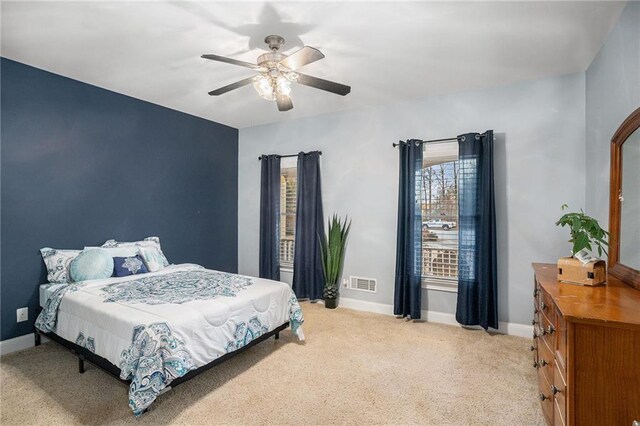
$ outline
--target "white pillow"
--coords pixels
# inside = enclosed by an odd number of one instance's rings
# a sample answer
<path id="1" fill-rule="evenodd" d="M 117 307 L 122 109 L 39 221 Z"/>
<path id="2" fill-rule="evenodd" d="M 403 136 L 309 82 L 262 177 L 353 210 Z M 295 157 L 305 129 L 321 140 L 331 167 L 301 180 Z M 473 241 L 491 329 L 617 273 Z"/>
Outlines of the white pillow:
<path id="1" fill-rule="evenodd" d="M 71 263 L 78 255 L 82 251 L 78 250 L 56 249 L 48 247 L 39 249 L 47 269 L 47 278 L 50 283 L 66 283 L 71 282 L 70 273 L 70 267 Z"/>
<path id="2" fill-rule="evenodd" d="M 119 242 L 114 239 L 107 240 L 101 247 L 102 248 L 128 247 L 155 247 L 161 249 L 160 241 L 159 237 L 152 236 L 154 237 L 148 237 L 141 241 L 129 242 Z"/>
<path id="3" fill-rule="evenodd" d="M 99 247 L 84 247 L 84 250 L 99 249 L 106 251 L 110 257 L 128 257 L 135 256 L 137 253 L 138 247 L 132 246 L 127 247 L 115 247 L 111 248 Z"/>
<path id="4" fill-rule="evenodd" d="M 154 272 L 164 268 L 169 265 L 169 263 L 166 258 L 162 251 L 158 248 L 154 247 L 139 247 L 137 253 L 142 257 L 149 272 Z"/>

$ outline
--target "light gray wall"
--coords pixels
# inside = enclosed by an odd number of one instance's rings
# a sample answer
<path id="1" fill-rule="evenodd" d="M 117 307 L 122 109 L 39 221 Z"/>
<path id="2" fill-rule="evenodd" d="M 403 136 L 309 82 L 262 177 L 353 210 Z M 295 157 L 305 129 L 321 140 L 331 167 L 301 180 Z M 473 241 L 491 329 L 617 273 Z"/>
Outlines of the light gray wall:
<path id="1" fill-rule="evenodd" d="M 386 304 L 393 304 L 398 173 L 398 154 L 390 143 L 409 138 L 429 139 L 455 136 L 462 133 L 492 129 L 496 132 L 495 153 L 495 180 L 498 232 L 499 308 L 501 321 L 529 324 L 532 316 L 533 261 L 554 262 L 569 251 L 567 231 L 556 228 L 554 224 L 560 214 L 560 206 L 566 202 L 573 208 L 584 207 L 585 80 L 582 73 L 391 105 L 329 114 L 239 130 L 239 272 L 250 275 L 258 274 L 259 199 L 260 165 L 257 158 L 260 154 L 274 153 L 288 154 L 311 150 L 322 150 L 324 214 L 348 214 L 354 220 L 343 274 L 378 278 L 377 294 L 341 289 L 342 296 Z M 455 294 L 425 290 L 424 307 L 434 311 L 455 313 Z"/>
<path id="2" fill-rule="evenodd" d="M 606 229 L 608 222 L 610 167 L 610 142 L 613 135 L 624 119 L 633 111 L 640 106 L 640 2 L 629 2 L 623 11 L 618 22 L 607 38 L 603 46 L 589 67 L 586 73 L 586 212 L 599 220 Z"/>

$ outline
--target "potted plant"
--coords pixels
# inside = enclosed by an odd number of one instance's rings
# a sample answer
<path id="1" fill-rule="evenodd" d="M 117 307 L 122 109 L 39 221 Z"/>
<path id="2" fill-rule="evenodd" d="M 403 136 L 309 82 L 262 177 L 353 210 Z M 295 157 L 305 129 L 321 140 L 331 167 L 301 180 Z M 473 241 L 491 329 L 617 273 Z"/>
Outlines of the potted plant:
<path id="1" fill-rule="evenodd" d="M 320 238 L 320 244 L 322 263 L 325 278 L 324 299 L 326 308 L 333 309 L 337 308 L 337 300 L 339 296 L 339 282 L 342 272 L 344 262 L 345 250 L 351 224 L 350 220 L 347 224 L 348 217 L 343 220 L 334 214 L 328 222 L 328 226 L 327 233 Z"/>
<path id="2" fill-rule="evenodd" d="M 586 285 L 597 285 L 606 282 L 606 267 L 605 262 L 592 256 L 596 249 L 599 257 L 606 253 L 608 232 L 601 228 L 597 220 L 587 215 L 581 209 L 580 212 L 566 213 L 556 222 L 556 226 L 569 227 L 571 237 L 569 241 L 572 245 L 571 257 L 561 258 L 558 262 L 558 279 L 561 281 Z M 561 210 L 565 211 L 569 207 L 564 203 Z"/>

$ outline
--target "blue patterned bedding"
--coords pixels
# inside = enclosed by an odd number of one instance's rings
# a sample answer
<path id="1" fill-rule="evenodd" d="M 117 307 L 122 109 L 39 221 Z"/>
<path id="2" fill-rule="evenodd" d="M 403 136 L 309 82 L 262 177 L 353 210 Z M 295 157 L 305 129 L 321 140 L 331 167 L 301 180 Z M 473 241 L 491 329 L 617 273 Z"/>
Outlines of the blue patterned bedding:
<path id="1" fill-rule="evenodd" d="M 160 271 L 149 274 L 76 283 L 58 289 L 48 300 L 36 323 L 36 327 L 45 332 L 53 332 L 105 358 L 121 369 L 121 379 L 130 380 L 129 404 L 135 414 L 140 415 L 173 380 L 228 353 L 236 350 L 288 321 L 300 340 L 304 338 L 301 327 L 304 319 L 295 295 L 288 284 L 205 269 L 196 265 L 173 265 Z"/>
<path id="2" fill-rule="evenodd" d="M 106 302 L 141 303 L 148 304 L 179 304 L 195 300 L 201 300 L 212 299 L 219 296 L 235 297 L 239 291 L 252 284 L 251 278 L 234 274 L 203 269 L 194 271 L 181 271 L 159 276 L 141 276 L 136 280 L 113 284 L 104 287 L 103 291 L 108 294 Z"/>

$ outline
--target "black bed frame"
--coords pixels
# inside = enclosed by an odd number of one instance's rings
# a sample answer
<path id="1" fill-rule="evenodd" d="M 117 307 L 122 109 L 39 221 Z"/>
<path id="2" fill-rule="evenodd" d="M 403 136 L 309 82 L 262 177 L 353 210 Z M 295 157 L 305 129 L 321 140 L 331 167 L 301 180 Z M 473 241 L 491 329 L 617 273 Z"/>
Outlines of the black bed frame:
<path id="1" fill-rule="evenodd" d="M 106 359 L 53 333 L 46 333 L 35 328 L 35 346 L 41 345 L 41 336 L 45 336 L 49 339 L 58 343 L 70 350 L 78 359 L 78 367 L 79 373 L 84 373 L 85 369 L 85 361 L 87 361 L 111 375 L 124 384 L 129 385 L 132 381 L 119 378 L 121 370 Z M 282 331 L 289 327 L 289 321 L 253 340 L 246 345 L 234 351 L 224 355 L 203 366 L 189 372 L 183 376 L 174 380 L 165 388 L 167 391 L 182 383 L 183 383 L 242 352 L 258 343 L 263 341 L 273 336 L 278 340 L 280 331 Z"/>

